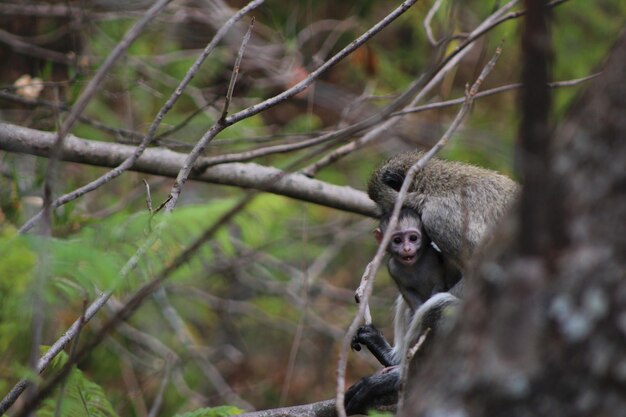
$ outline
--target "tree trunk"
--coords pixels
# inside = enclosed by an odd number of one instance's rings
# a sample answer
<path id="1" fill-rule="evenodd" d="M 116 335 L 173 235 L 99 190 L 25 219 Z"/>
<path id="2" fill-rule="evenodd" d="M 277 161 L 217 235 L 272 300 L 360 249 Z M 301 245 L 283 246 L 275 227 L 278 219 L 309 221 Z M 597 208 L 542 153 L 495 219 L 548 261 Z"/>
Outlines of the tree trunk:
<path id="1" fill-rule="evenodd" d="M 431 355 L 419 363 L 410 382 L 412 386 L 402 415 L 515 417 L 520 416 L 626 416 L 626 34 L 622 34 L 609 56 L 603 74 L 593 82 L 552 138 L 552 155 L 548 183 L 560 182 L 562 199 L 559 206 L 564 218 L 561 230 L 552 232 L 566 235 L 553 237 L 558 250 L 548 256 L 521 250 L 527 240 L 520 235 L 545 234 L 545 230 L 518 227 L 519 208 L 498 232 L 494 242 L 467 278 L 465 301 L 455 327 L 439 340 Z M 549 211 L 556 209 L 545 201 L 534 201 L 534 208 Z"/>

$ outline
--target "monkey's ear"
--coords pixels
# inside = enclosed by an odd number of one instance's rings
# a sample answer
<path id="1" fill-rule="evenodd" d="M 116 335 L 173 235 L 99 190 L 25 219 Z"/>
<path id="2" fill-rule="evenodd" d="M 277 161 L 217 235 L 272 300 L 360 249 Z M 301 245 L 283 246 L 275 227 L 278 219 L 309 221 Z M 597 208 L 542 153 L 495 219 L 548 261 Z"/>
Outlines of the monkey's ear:
<path id="1" fill-rule="evenodd" d="M 373 234 L 377 242 L 380 244 L 383 238 L 383 233 L 381 229 L 382 228 L 376 228 L 375 230 L 374 228 Z"/>

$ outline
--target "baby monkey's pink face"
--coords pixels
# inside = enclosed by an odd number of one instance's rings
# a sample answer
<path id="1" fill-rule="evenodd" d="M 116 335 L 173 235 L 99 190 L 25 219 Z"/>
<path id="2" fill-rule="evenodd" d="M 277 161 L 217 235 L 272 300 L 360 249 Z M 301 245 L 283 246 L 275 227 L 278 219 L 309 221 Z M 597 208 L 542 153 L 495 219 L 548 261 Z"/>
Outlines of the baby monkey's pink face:
<path id="1" fill-rule="evenodd" d="M 406 266 L 410 266 L 414 264 L 418 258 L 419 252 L 422 242 L 422 235 L 420 230 L 416 228 L 399 228 L 399 230 L 393 234 L 388 248 L 389 252 L 397 261 Z"/>
<path id="2" fill-rule="evenodd" d="M 411 266 L 415 264 L 421 255 L 421 249 L 424 243 L 424 238 L 421 221 L 417 215 L 410 212 L 404 212 L 400 217 L 386 249 L 392 258 L 404 266 Z M 381 226 L 374 230 L 374 235 L 379 244 L 383 239 L 384 229 L 387 225 L 387 221 L 381 221 Z"/>

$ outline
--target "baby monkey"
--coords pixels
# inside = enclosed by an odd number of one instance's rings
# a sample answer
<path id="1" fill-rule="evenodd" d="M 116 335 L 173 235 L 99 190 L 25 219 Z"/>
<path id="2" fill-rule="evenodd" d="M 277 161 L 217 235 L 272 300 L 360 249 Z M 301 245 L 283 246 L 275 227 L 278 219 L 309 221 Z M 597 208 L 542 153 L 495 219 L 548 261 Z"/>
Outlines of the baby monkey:
<path id="1" fill-rule="evenodd" d="M 442 313 L 446 308 L 456 305 L 461 291 L 461 272 L 434 247 L 424 230 L 419 216 L 412 208 L 402 208 L 397 226 L 386 249 L 389 255 L 388 269 L 400 292 L 397 300 L 394 324 L 394 346 L 390 345 L 379 330 L 371 324 L 361 326 L 352 340 L 351 347 L 359 352 L 363 344 L 386 369 L 379 373 L 362 379 L 348 389 L 345 395 L 345 403 L 348 414 L 363 414 L 371 404 L 371 400 L 381 399 L 382 403 L 396 403 L 398 394 L 400 371 L 399 365 L 409 346 L 413 345 L 422 331 L 427 328 L 436 331 Z M 381 218 L 380 225 L 374 232 L 375 238 L 380 242 L 389 224 L 390 214 Z"/>
<path id="2" fill-rule="evenodd" d="M 426 234 L 418 214 L 412 208 L 403 208 L 400 213 L 396 229 L 392 235 L 387 251 L 389 255 L 388 266 L 389 273 L 395 282 L 404 300 L 411 310 L 414 311 L 434 294 L 450 290 L 461 278 L 461 272 L 443 257 L 441 252 L 433 246 L 431 240 Z M 375 237 L 380 244 L 390 219 L 390 213 L 381 218 L 380 225 L 374 232 Z"/>
<path id="3" fill-rule="evenodd" d="M 394 328 L 394 347 L 390 346 L 379 331 L 372 325 L 365 325 L 358 329 L 351 345 L 354 350 L 360 351 L 361 345 L 365 345 L 376 358 L 386 367 L 399 364 L 401 353 L 405 351 L 405 336 L 415 313 L 421 305 L 437 293 L 448 292 L 454 287 L 454 296 L 461 290 L 459 282 L 462 277 L 461 272 L 436 249 L 425 232 L 418 214 L 412 208 L 402 208 L 396 228 L 386 249 L 389 255 L 388 266 L 389 273 L 396 284 L 400 293 L 397 301 Z M 373 232 L 379 244 L 389 223 L 391 212 L 381 218 L 379 227 Z"/>

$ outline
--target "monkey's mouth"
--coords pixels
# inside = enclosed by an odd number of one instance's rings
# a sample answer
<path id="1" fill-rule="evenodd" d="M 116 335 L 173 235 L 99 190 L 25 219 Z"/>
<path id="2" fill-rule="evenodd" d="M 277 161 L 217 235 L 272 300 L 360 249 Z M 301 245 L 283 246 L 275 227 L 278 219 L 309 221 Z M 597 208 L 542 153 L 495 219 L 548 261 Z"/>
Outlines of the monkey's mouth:
<path id="1" fill-rule="evenodd" d="M 403 264 L 407 266 L 410 266 L 414 264 L 416 260 L 416 256 L 414 255 L 411 255 L 407 256 L 402 256 L 400 259 Z"/>

